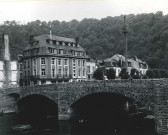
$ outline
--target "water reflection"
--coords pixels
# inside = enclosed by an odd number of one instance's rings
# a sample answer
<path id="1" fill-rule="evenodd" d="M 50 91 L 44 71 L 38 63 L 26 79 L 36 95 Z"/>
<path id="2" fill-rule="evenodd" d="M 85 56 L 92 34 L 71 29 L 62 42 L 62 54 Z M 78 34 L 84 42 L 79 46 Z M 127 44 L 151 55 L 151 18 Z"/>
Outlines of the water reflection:
<path id="1" fill-rule="evenodd" d="M 145 120 L 141 121 L 142 126 L 138 128 L 133 127 L 128 129 L 117 129 L 115 132 L 115 128 L 107 122 L 107 124 L 104 120 L 104 124 L 102 121 L 99 121 L 103 123 L 98 123 L 90 122 L 92 123 L 87 122 L 83 122 L 65 121 L 59 121 L 52 119 L 48 120 L 47 122 L 45 121 L 41 122 L 41 124 L 34 123 L 26 123 L 22 121 L 21 122 L 17 114 L 13 115 L 7 115 L 3 117 L 0 118 L 0 135 L 117 135 L 155 135 L 154 126 L 154 122 L 151 120 Z M 25 125 L 30 124 L 32 128 L 28 128 L 24 130 L 13 130 L 12 127 L 19 125 Z"/>

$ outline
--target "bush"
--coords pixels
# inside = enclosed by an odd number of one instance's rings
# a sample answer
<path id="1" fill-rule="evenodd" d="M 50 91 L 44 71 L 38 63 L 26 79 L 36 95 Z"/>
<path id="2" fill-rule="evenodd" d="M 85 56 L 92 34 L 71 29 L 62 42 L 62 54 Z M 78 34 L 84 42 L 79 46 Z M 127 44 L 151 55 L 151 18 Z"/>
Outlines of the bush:
<path id="1" fill-rule="evenodd" d="M 110 68 L 110 69 L 106 71 L 106 75 L 108 79 L 115 79 L 116 75 L 116 73 L 114 69 L 112 68 Z"/>
<path id="2" fill-rule="evenodd" d="M 133 75 L 133 79 L 140 79 L 141 77 L 139 71 L 135 71 L 137 72 Z"/>
<path id="3" fill-rule="evenodd" d="M 93 78 L 95 78 L 97 80 L 103 80 L 103 75 L 104 73 L 102 72 L 106 71 L 102 68 L 98 68 L 93 74 Z"/>
<path id="4" fill-rule="evenodd" d="M 122 78 L 120 79 L 129 79 L 130 78 L 129 74 L 126 69 L 127 68 L 123 68 L 120 73 L 119 76 L 120 77 Z"/>
<path id="5" fill-rule="evenodd" d="M 147 70 L 146 74 L 148 77 L 149 78 L 154 78 L 155 75 L 154 74 L 153 70 L 149 69 L 150 70 Z"/>
<path id="6" fill-rule="evenodd" d="M 164 69 L 150 69 L 148 70 L 147 70 L 146 74 L 148 78 L 168 78 L 168 70 Z"/>
<path id="7" fill-rule="evenodd" d="M 137 70 L 137 69 L 136 70 L 135 68 L 131 69 L 130 77 L 131 75 L 132 79 L 135 74 Z"/>
<path id="8" fill-rule="evenodd" d="M 160 73 L 161 70 L 159 69 L 153 69 L 154 74 L 154 78 L 161 78 Z"/>

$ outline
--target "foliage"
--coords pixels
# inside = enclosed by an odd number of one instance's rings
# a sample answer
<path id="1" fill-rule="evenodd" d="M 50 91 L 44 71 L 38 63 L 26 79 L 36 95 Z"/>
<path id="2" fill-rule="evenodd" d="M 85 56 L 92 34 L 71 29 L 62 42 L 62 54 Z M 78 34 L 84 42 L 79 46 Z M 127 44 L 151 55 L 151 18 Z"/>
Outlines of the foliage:
<path id="1" fill-rule="evenodd" d="M 97 68 L 95 72 L 93 74 L 93 78 L 95 78 L 97 80 L 103 80 L 104 71 L 106 71 L 102 68 Z"/>
<path id="2" fill-rule="evenodd" d="M 123 68 L 120 73 L 119 76 L 120 77 L 122 78 L 120 79 L 129 79 L 130 78 L 129 74 L 126 69 L 127 68 Z"/>
<path id="3" fill-rule="evenodd" d="M 147 70 L 147 73 L 146 74 L 148 78 L 168 78 L 168 70 L 164 69 L 151 69 Z"/>
<path id="4" fill-rule="evenodd" d="M 154 74 L 153 70 L 147 70 L 146 74 L 148 78 L 154 78 L 155 75 Z"/>
<path id="5" fill-rule="evenodd" d="M 16 61 L 17 55 L 21 53 L 28 44 L 29 40 L 29 36 L 33 34 L 37 36 L 44 34 L 49 34 L 49 30 L 51 25 L 53 35 L 60 36 L 70 37 L 71 38 L 80 37 L 79 41 L 81 46 L 85 49 L 90 56 L 95 59 L 102 59 L 110 57 L 116 54 L 124 54 L 124 37 L 122 31 L 123 19 L 123 15 L 119 16 L 102 18 L 101 20 L 93 19 L 84 19 L 81 21 L 73 20 L 68 22 L 55 20 L 47 22 L 38 20 L 25 24 L 21 24 L 15 21 L 5 21 L 0 27 L 0 34 L 5 33 L 9 34 L 10 43 L 11 59 Z M 136 56 L 141 59 L 148 62 L 150 68 L 154 69 L 163 68 L 168 69 L 168 61 L 167 63 L 168 55 L 168 15 L 163 15 L 161 11 L 155 13 L 132 15 L 134 14 L 127 15 L 127 22 L 131 31 L 128 34 L 128 46 L 129 50 L 128 53 L 128 57 Z M 2 40 L 0 40 L 0 49 L 2 49 Z"/>
<path id="6" fill-rule="evenodd" d="M 115 79 L 116 75 L 116 73 L 114 69 L 112 68 L 111 68 L 106 71 L 106 75 L 108 79 Z"/>
<path id="7" fill-rule="evenodd" d="M 135 79 L 140 79 L 141 77 L 139 71 L 136 71 L 136 72 L 133 76 L 132 78 Z"/>
<path id="8" fill-rule="evenodd" d="M 137 70 L 137 69 L 136 70 L 135 68 L 131 69 L 130 77 L 131 75 L 132 79 L 135 74 Z"/>

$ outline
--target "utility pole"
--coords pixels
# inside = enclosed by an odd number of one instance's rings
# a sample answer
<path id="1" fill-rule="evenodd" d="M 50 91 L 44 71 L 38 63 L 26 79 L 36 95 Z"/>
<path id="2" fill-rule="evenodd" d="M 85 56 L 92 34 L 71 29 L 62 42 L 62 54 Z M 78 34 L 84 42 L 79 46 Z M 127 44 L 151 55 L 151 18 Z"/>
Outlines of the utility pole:
<path id="1" fill-rule="evenodd" d="M 126 16 L 124 16 L 124 22 L 122 31 L 124 35 L 125 41 L 125 66 L 128 73 L 128 55 L 127 57 L 128 53 L 128 49 L 127 40 L 128 29 L 128 25 L 126 23 Z"/>

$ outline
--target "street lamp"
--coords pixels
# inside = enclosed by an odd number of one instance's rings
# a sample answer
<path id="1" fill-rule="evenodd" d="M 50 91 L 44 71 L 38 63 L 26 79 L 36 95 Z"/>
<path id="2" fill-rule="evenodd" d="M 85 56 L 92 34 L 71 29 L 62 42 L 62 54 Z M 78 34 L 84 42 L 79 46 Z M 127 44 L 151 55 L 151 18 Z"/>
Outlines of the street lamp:
<path id="1" fill-rule="evenodd" d="M 126 23 L 126 16 L 124 16 L 124 22 L 122 30 L 123 35 L 124 33 L 125 43 L 125 64 L 126 62 L 125 66 L 127 71 L 128 71 L 128 63 L 127 56 L 128 50 L 127 39 L 128 29 L 129 29 L 127 24 Z"/>

